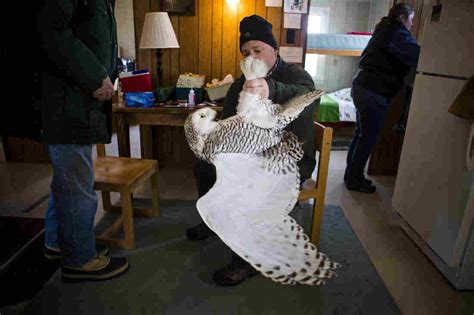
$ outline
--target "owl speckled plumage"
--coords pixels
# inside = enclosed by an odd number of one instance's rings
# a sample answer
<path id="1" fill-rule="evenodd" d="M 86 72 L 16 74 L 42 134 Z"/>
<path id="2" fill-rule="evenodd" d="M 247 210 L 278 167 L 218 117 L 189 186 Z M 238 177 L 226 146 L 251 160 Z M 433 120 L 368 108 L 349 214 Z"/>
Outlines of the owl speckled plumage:
<path id="1" fill-rule="evenodd" d="M 303 230 L 288 214 L 296 204 L 299 192 L 300 178 L 297 163 L 303 156 L 303 150 L 295 135 L 282 129 L 297 117 L 299 113 L 321 95 L 319 90 L 295 98 L 282 105 L 274 104 L 268 100 L 261 100 L 253 94 L 240 95 L 237 115 L 220 121 L 215 121 L 216 112 L 209 108 L 197 110 L 186 119 L 185 133 L 191 148 L 198 158 L 203 159 L 214 164 L 216 168 L 216 182 L 210 191 L 198 200 L 197 208 L 204 222 L 235 252 L 265 276 L 283 284 L 299 284 L 318 285 L 324 283 L 324 279 L 334 277 L 334 271 L 339 265 L 317 250 Z M 254 74 L 256 71 L 242 65 L 243 75 Z M 244 103 L 251 100 L 253 104 Z"/>

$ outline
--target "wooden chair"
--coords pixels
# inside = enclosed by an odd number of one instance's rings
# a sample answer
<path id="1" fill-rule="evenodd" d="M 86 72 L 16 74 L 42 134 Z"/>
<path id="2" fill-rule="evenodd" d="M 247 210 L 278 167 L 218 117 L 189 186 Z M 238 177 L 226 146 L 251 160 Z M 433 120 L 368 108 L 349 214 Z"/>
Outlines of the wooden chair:
<path id="1" fill-rule="evenodd" d="M 135 237 L 133 219 L 133 214 L 154 217 L 159 216 L 158 185 L 158 164 L 156 160 L 152 160 L 118 157 L 110 157 L 106 156 L 105 145 L 97 144 L 97 157 L 94 161 L 95 185 L 95 189 L 101 191 L 103 202 L 103 207 L 105 211 L 118 212 L 122 215 L 96 239 L 98 239 L 112 246 L 116 246 L 125 249 L 135 249 Z M 152 209 L 132 208 L 132 195 L 147 179 L 151 179 L 152 195 Z M 121 206 L 111 205 L 110 192 L 116 192 L 120 193 L 121 201 Z M 123 227 L 124 239 L 119 239 L 113 238 L 110 236 L 116 233 Z"/>
<path id="2" fill-rule="evenodd" d="M 331 146 L 332 140 L 333 128 L 327 127 L 315 122 L 315 135 L 316 149 L 319 153 L 319 159 L 317 165 L 317 176 L 316 181 L 311 179 L 302 184 L 303 187 L 300 191 L 298 199 L 300 201 L 310 199 L 314 199 L 312 220 L 310 236 L 312 242 L 317 245 L 319 244 L 320 231 L 322 222 L 327 181 Z"/>

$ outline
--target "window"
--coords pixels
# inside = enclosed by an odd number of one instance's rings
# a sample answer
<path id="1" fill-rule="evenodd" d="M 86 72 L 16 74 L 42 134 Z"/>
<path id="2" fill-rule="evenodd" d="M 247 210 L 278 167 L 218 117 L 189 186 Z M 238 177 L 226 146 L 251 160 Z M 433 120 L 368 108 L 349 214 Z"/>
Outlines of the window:
<path id="1" fill-rule="evenodd" d="M 308 20 L 308 33 L 312 34 L 317 33 L 328 33 L 329 29 L 330 7 L 310 7 L 310 10 Z"/>
<path id="2" fill-rule="evenodd" d="M 324 33 L 328 33 L 329 27 L 330 7 L 310 7 L 310 10 L 308 18 L 308 25 L 307 30 L 308 34 Z M 322 55 L 310 54 L 306 54 L 305 68 L 312 77 L 316 84 L 320 83 L 324 80 L 325 64 L 326 56 Z"/>
<path id="3" fill-rule="evenodd" d="M 320 15 L 309 15 L 308 22 L 308 33 L 310 34 L 321 33 L 322 19 L 324 18 Z"/>

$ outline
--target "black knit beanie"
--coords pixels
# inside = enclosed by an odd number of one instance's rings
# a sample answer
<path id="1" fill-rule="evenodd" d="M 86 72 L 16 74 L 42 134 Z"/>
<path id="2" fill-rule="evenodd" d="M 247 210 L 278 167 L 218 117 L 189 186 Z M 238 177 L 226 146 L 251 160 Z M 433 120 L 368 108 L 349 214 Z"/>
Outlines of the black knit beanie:
<path id="1" fill-rule="evenodd" d="M 240 24 L 240 51 L 245 43 L 251 40 L 256 40 L 264 42 L 276 49 L 278 49 L 277 43 L 272 33 L 272 24 L 267 21 L 263 18 L 257 15 L 254 15 L 243 18 Z"/>

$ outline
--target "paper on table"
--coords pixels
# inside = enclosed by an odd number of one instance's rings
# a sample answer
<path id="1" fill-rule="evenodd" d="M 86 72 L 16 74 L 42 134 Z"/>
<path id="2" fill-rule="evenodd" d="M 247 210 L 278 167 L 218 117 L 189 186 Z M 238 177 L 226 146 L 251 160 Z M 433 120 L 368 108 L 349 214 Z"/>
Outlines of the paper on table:
<path id="1" fill-rule="evenodd" d="M 282 0 L 265 0 L 265 6 L 268 7 L 282 7 Z"/>
<path id="2" fill-rule="evenodd" d="M 285 13 L 284 16 L 284 28 L 289 29 L 300 29 L 301 27 L 301 14 L 297 14 Z"/>
<path id="3" fill-rule="evenodd" d="M 287 47 L 281 46 L 279 50 L 279 53 L 282 58 L 287 62 L 292 63 L 302 63 L 303 58 L 303 48 L 301 47 Z"/>

